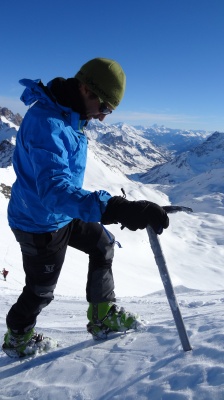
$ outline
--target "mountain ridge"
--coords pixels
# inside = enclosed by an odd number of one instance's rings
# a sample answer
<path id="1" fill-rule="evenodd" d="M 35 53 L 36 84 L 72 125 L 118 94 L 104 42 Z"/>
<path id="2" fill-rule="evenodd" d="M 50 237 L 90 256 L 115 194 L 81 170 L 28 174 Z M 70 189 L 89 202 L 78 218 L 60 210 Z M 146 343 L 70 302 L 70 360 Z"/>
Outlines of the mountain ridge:
<path id="1" fill-rule="evenodd" d="M 9 121 L 15 124 L 15 125 L 20 126 L 21 123 L 23 118 L 19 113 L 14 114 L 13 112 L 6 107 L 1 107 L 0 105 L 0 117 L 2 116 L 6 118 Z"/>
<path id="2" fill-rule="evenodd" d="M 153 186 L 168 196 L 172 203 L 183 202 L 190 207 L 194 206 L 196 210 L 208 211 L 208 203 L 210 212 L 217 212 L 222 214 L 224 202 L 223 195 L 224 190 L 223 186 L 224 164 L 223 166 L 224 134 L 219 132 L 212 133 L 193 131 L 173 130 L 169 128 L 154 126 L 146 130 L 133 127 L 121 122 L 117 124 L 110 125 L 99 121 L 90 121 L 85 131 L 89 142 L 89 156 L 92 155 L 105 165 L 105 174 L 108 169 L 125 175 L 129 179 L 140 184 Z M 9 168 L 12 164 L 12 157 L 15 146 L 17 131 L 19 127 L 2 115 L 0 121 L 0 168 Z M 175 131 L 171 147 L 164 148 L 165 144 L 161 142 L 163 135 L 168 135 L 164 141 L 169 139 L 171 131 Z M 186 139 L 191 149 L 180 152 Z M 0 190 L 5 193 L 2 183 L 9 187 L 10 183 L 2 178 Z M 157 145 L 153 140 L 157 137 Z M 7 187 L 7 196 L 9 191 Z"/>

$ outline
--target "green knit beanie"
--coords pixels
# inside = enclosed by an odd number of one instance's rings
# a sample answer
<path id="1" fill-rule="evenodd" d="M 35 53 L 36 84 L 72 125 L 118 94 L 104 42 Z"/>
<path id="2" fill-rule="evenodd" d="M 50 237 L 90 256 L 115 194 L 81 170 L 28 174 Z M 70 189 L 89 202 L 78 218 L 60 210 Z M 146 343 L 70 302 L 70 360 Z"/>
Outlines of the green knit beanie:
<path id="1" fill-rule="evenodd" d="M 124 72 L 121 66 L 115 61 L 110 59 L 102 58 L 96 58 L 89 61 L 82 66 L 80 70 L 75 76 L 79 81 L 87 85 L 92 92 L 105 102 L 107 103 L 114 109 L 118 106 L 124 94 L 126 82 L 126 77 Z"/>

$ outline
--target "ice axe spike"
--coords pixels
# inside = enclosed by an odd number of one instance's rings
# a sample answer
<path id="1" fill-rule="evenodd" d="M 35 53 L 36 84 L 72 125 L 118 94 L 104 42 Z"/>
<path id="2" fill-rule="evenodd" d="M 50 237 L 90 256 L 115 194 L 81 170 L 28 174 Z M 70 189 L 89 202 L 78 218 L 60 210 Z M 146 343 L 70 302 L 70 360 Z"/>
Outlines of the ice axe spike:
<path id="1" fill-rule="evenodd" d="M 176 206 L 170 205 L 168 206 L 163 206 L 162 208 L 168 213 L 175 213 L 179 211 L 181 211 L 189 213 L 193 212 L 193 210 L 191 208 L 183 206 Z"/>
<path id="2" fill-rule="evenodd" d="M 148 234 L 149 240 L 159 271 L 164 287 L 166 294 L 173 316 L 179 336 L 182 345 L 183 351 L 188 351 L 192 350 L 181 313 L 178 302 L 175 295 L 174 289 L 172 283 L 167 266 L 165 258 L 163 254 L 159 239 L 157 235 L 153 229 L 148 225 L 146 229 Z M 179 206 L 164 206 L 165 211 L 168 213 L 173 213 L 179 211 L 183 211 L 192 212 L 193 210 L 187 207 Z"/>

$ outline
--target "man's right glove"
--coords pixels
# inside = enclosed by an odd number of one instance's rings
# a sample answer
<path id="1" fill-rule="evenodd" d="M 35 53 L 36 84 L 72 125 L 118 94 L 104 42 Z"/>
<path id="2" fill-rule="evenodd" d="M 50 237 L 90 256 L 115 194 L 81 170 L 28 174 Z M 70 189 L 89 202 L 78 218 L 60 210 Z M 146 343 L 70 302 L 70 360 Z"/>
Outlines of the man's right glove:
<path id="1" fill-rule="evenodd" d="M 124 198 L 120 196 L 114 196 L 109 200 L 105 211 L 102 216 L 101 221 L 104 224 L 121 223 L 123 227 L 126 227 L 131 230 L 134 231 L 138 229 L 144 229 L 149 225 L 152 227 L 156 234 L 161 234 L 163 230 L 169 226 L 169 219 L 166 212 L 163 208 L 156 204 L 145 200 L 137 201 L 129 201 Z"/>

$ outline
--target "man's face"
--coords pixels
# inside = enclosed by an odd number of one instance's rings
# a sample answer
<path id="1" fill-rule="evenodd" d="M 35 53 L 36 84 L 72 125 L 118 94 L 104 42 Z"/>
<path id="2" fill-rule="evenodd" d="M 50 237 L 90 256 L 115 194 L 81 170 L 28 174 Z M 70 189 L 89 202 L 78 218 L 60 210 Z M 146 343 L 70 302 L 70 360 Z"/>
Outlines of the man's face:
<path id="1" fill-rule="evenodd" d="M 88 121 L 92 119 L 97 119 L 101 121 L 103 121 L 105 117 L 111 113 L 112 109 L 109 104 L 105 103 L 101 103 L 103 102 L 94 94 L 90 91 L 86 85 L 82 85 L 80 89 L 81 93 L 83 97 L 85 108 L 86 118 Z"/>

